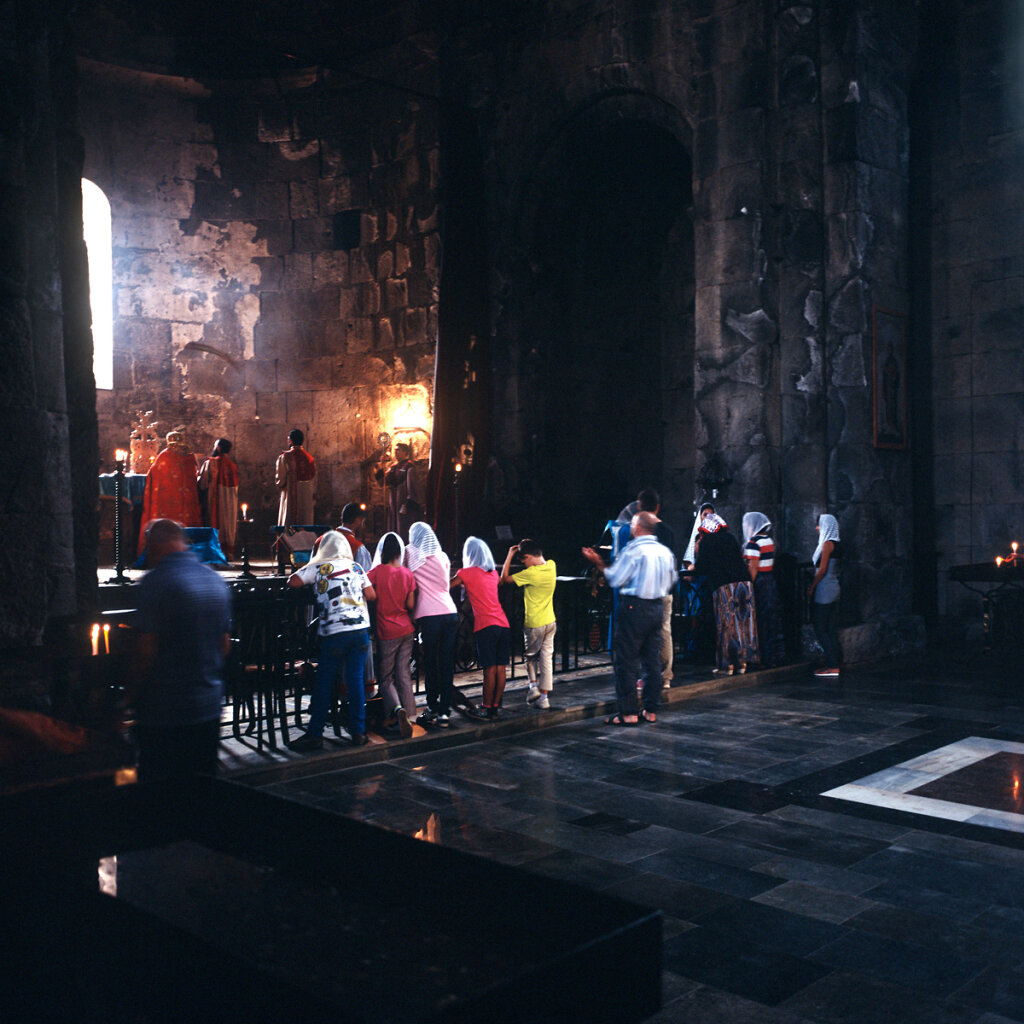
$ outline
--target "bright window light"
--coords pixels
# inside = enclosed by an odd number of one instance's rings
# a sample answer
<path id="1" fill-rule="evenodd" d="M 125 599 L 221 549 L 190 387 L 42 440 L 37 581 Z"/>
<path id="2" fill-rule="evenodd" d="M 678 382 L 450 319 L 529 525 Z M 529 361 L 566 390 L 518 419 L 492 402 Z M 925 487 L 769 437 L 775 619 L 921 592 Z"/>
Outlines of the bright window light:
<path id="1" fill-rule="evenodd" d="M 97 389 L 113 389 L 113 298 L 111 213 L 109 201 L 99 187 L 87 179 L 82 180 L 84 234 L 88 260 L 94 353 L 94 375 Z"/>

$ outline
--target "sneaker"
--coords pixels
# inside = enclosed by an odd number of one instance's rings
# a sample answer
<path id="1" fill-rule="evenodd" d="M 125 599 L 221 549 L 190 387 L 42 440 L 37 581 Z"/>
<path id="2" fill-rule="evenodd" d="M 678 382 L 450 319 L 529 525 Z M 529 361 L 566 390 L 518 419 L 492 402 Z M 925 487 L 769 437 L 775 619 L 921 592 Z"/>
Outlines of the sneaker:
<path id="1" fill-rule="evenodd" d="M 489 713 L 488 718 L 493 721 L 504 717 L 505 713 L 503 708 L 500 706 L 495 706 L 488 709 Z"/>
<path id="2" fill-rule="evenodd" d="M 431 708 L 425 708 L 417 719 L 417 724 L 428 728 L 437 725 L 437 714 Z"/>
<path id="3" fill-rule="evenodd" d="M 535 704 L 536 709 L 546 710 L 550 708 L 550 703 L 547 694 L 542 692 Z"/>
<path id="4" fill-rule="evenodd" d="M 396 711 L 396 719 L 399 733 L 402 738 L 410 738 L 413 734 L 413 728 L 408 715 L 404 708 L 399 707 Z"/>
<path id="5" fill-rule="evenodd" d="M 663 690 L 667 690 L 671 688 L 671 680 L 667 680 L 663 682 Z"/>
<path id="6" fill-rule="evenodd" d="M 814 671 L 815 678 L 838 678 L 840 673 L 838 668 L 833 669 L 826 668 L 820 669 Z"/>
<path id="7" fill-rule="evenodd" d="M 535 685 L 531 684 L 528 689 L 527 697 L 526 699 L 528 704 L 533 704 L 541 699 L 542 693 Z"/>
<path id="8" fill-rule="evenodd" d="M 446 728 L 450 726 L 450 716 L 447 714 L 437 714 L 434 721 L 436 726 L 442 728 Z"/>
<path id="9" fill-rule="evenodd" d="M 489 720 L 491 716 L 489 708 L 485 708 L 482 704 L 477 706 L 468 708 L 460 709 L 466 717 L 476 720 Z"/>
<path id="10" fill-rule="evenodd" d="M 732 676 L 734 671 L 733 666 L 729 666 L 726 668 L 715 668 L 712 670 L 712 674 L 718 676 L 727 675 Z"/>
<path id="11" fill-rule="evenodd" d="M 314 735 L 307 732 L 298 738 L 290 742 L 288 745 L 291 750 L 299 752 L 304 752 L 322 749 L 323 745 L 323 737 L 319 735 Z"/>

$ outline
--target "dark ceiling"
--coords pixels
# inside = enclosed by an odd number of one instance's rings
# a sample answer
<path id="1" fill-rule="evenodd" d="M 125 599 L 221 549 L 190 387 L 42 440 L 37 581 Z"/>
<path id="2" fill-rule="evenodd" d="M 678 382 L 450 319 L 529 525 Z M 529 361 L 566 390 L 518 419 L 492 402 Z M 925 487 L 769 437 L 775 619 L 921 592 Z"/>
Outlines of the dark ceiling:
<path id="1" fill-rule="evenodd" d="M 82 56 L 125 66 L 202 78 L 231 78 L 266 75 L 297 67 L 341 66 L 443 22 L 445 0 L 79 0 L 73 17 L 78 51 Z"/>

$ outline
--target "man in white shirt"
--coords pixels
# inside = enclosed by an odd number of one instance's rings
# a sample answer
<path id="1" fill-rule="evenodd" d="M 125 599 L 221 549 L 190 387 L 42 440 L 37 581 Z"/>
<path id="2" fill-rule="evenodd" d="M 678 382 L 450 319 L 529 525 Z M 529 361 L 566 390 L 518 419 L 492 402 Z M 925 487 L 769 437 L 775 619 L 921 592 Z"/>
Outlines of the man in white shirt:
<path id="1" fill-rule="evenodd" d="M 608 725 L 637 726 L 641 715 L 646 722 L 655 722 L 662 687 L 661 638 L 664 599 L 671 591 L 676 579 L 675 560 L 671 550 L 656 540 L 658 520 L 652 512 L 638 512 L 631 521 L 632 540 L 618 555 L 613 565 L 607 566 L 594 548 L 582 548 L 583 556 L 603 572 L 608 583 L 620 591 L 613 642 L 613 656 L 618 712 L 605 720 Z M 643 678 L 643 711 L 638 708 L 636 681 Z"/>

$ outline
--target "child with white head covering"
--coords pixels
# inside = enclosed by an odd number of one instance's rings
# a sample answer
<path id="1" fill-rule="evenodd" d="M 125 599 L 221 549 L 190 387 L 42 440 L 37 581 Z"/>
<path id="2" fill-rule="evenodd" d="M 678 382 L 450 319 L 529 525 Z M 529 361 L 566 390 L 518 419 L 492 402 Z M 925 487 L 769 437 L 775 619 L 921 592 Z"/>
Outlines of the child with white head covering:
<path id="1" fill-rule="evenodd" d="M 838 607 L 840 592 L 838 568 L 842 555 L 838 520 L 832 514 L 820 514 L 817 527 L 818 541 L 811 560 L 816 570 L 807 594 L 812 598 L 811 616 L 813 628 L 824 653 L 825 663 L 813 674 L 820 679 L 833 679 L 839 677 L 840 649 L 838 639 Z"/>
<path id="2" fill-rule="evenodd" d="M 361 567 L 354 561 L 349 543 L 340 532 L 329 531 L 321 537 L 316 552 L 308 563 L 293 574 L 287 582 L 290 587 L 297 588 L 313 586 L 319 618 L 320 655 L 307 732 L 291 744 L 292 749 L 306 751 L 318 749 L 323 745 L 323 733 L 335 677 L 343 665 L 349 708 L 349 732 L 354 745 L 366 744 L 365 720 L 364 664 L 369 648 L 369 612 L 366 602 L 376 597 L 372 584 Z"/>
<path id="3" fill-rule="evenodd" d="M 462 584 L 467 590 L 474 617 L 474 638 L 477 650 L 477 659 L 484 674 L 481 706 L 471 712 L 471 716 L 491 720 L 497 717 L 506 682 L 506 668 L 510 655 L 509 623 L 498 598 L 499 578 L 491 550 L 482 539 L 470 536 L 464 543 L 462 559 L 464 564 L 452 581 L 452 586 Z"/>
<path id="4" fill-rule="evenodd" d="M 409 615 L 415 605 L 416 583 L 413 573 L 402 565 L 406 547 L 397 533 L 388 532 L 378 542 L 368 576 L 377 594 L 376 623 L 381 694 L 385 708 L 391 712 L 394 724 L 384 726 L 386 731 L 393 730 L 406 739 L 413 734 L 412 722 L 417 714 L 410 667 L 415 632 Z"/>
<path id="5" fill-rule="evenodd" d="M 683 556 L 682 563 L 684 568 L 688 568 L 693 566 L 696 560 L 696 554 L 695 550 L 699 532 L 703 518 L 707 513 L 714 514 L 714 508 L 711 503 L 705 502 L 700 507 L 695 518 L 688 543 Z"/>
<path id="6" fill-rule="evenodd" d="M 450 562 L 433 530 L 423 521 L 410 525 L 409 542 L 405 551 L 405 565 L 413 574 L 417 586 L 413 617 L 420 633 L 427 707 L 418 720 L 421 725 L 443 727 L 450 726 L 450 712 L 454 696 L 453 685 L 455 648 L 458 619 L 456 607 L 449 593 L 451 570 Z"/>

